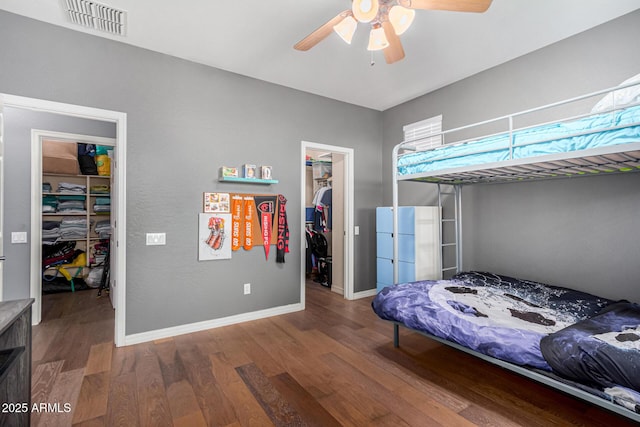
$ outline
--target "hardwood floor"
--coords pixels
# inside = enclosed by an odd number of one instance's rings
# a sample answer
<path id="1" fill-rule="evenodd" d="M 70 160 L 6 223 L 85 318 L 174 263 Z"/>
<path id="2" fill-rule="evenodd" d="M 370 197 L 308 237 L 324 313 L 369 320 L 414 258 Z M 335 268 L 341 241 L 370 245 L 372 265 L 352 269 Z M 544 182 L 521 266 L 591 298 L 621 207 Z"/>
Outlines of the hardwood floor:
<path id="1" fill-rule="evenodd" d="M 43 297 L 43 322 L 33 329 L 33 403 L 49 404 L 49 409 L 31 414 L 33 426 L 289 426 L 547 426 L 551 425 L 616 426 L 635 425 L 630 421 L 416 334 L 402 331 L 400 349 L 392 348 L 392 325 L 378 319 L 370 308 L 371 298 L 348 302 L 319 284 L 309 283 L 307 289 L 305 311 L 122 348 L 113 347 L 114 316 L 107 296 L 96 300 L 95 290 Z"/>

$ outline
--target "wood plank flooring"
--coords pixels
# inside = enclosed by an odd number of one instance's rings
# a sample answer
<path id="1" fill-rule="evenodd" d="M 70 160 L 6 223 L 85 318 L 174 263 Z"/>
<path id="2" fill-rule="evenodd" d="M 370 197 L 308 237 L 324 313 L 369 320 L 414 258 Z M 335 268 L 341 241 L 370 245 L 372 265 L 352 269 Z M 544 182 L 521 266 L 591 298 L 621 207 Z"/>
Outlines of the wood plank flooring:
<path id="1" fill-rule="evenodd" d="M 323 426 L 606 426 L 635 425 L 626 419 L 406 330 L 402 331 L 401 349 L 392 348 L 392 325 L 378 319 L 370 308 L 370 298 L 350 302 L 315 283 L 308 283 L 305 311 L 122 348 L 113 347 L 114 314 L 107 297 L 97 298 L 94 290 L 43 297 L 43 321 L 33 331 L 33 403 L 50 405 L 48 409 L 32 414 L 32 426 Z"/>

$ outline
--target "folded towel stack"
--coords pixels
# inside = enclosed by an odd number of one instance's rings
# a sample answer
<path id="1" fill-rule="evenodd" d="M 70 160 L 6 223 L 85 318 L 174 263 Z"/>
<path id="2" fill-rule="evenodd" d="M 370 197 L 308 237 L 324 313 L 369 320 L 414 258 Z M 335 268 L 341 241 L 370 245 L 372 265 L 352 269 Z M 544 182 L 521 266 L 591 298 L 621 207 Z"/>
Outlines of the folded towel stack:
<path id="1" fill-rule="evenodd" d="M 97 197 L 95 201 L 95 203 L 93 207 L 95 213 L 98 214 L 109 214 L 110 212 L 110 197 Z"/>
<path id="2" fill-rule="evenodd" d="M 68 193 L 85 194 L 86 192 L 86 185 L 71 183 L 63 182 L 59 182 L 57 192 L 62 193 Z"/>
<path id="3" fill-rule="evenodd" d="M 107 239 L 109 238 L 111 234 L 111 230 L 110 221 L 108 220 L 101 220 L 103 221 L 98 221 L 95 226 L 95 233 L 102 239 Z"/>
<path id="4" fill-rule="evenodd" d="M 60 237 L 60 221 L 43 221 L 42 230 L 42 243 L 45 245 L 50 245 L 56 242 Z"/>
<path id="5" fill-rule="evenodd" d="M 62 219 L 60 227 L 60 234 L 63 239 L 79 239 L 86 238 L 87 234 L 87 219 L 80 217 L 69 217 Z"/>

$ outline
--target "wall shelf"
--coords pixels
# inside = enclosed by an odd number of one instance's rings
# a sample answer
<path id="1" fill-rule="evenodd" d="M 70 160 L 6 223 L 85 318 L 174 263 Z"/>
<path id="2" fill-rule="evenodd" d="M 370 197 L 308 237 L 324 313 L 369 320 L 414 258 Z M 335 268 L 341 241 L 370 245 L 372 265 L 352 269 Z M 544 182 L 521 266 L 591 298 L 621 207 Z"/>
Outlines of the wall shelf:
<path id="1" fill-rule="evenodd" d="M 219 180 L 221 182 L 233 182 L 237 183 L 260 184 L 265 185 L 276 184 L 280 181 L 277 180 L 267 179 L 252 178 L 231 177 L 220 177 Z"/>

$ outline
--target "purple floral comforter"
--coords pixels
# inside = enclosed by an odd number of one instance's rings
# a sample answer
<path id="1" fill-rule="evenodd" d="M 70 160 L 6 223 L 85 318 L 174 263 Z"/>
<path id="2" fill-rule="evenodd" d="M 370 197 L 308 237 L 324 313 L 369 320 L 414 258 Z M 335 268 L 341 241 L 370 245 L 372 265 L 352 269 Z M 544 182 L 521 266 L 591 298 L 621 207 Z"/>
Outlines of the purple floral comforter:
<path id="1" fill-rule="evenodd" d="M 552 370 L 540 351 L 540 340 L 547 335 L 594 315 L 613 301 L 570 289 L 490 273 L 468 272 L 459 274 L 448 280 L 411 282 L 385 288 L 372 301 L 373 310 L 383 319 L 400 323 L 409 328 L 448 340 L 495 358 L 521 365 L 547 370 Z"/>

